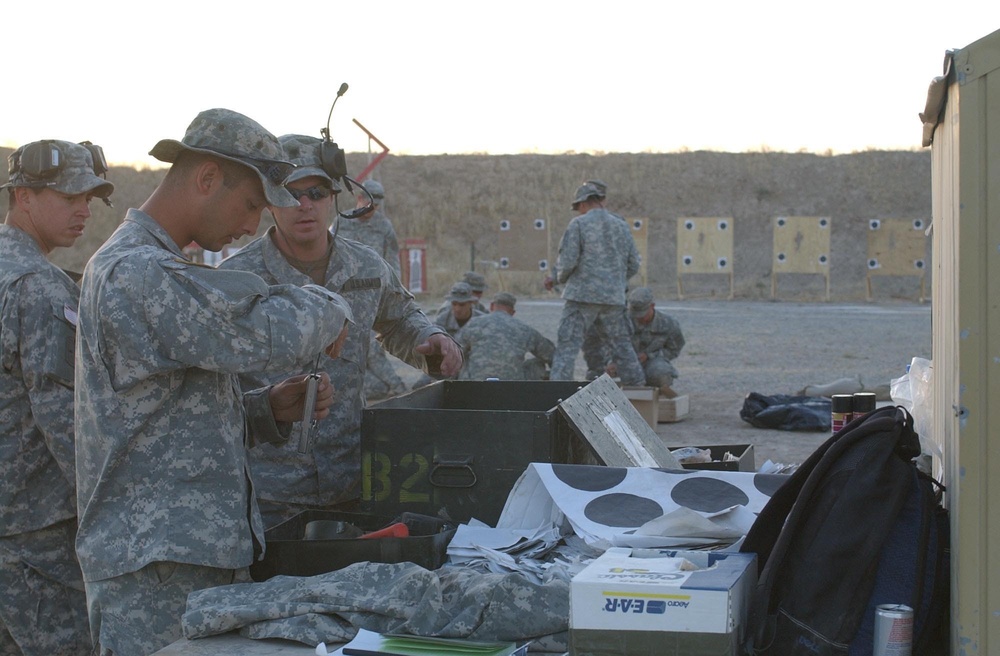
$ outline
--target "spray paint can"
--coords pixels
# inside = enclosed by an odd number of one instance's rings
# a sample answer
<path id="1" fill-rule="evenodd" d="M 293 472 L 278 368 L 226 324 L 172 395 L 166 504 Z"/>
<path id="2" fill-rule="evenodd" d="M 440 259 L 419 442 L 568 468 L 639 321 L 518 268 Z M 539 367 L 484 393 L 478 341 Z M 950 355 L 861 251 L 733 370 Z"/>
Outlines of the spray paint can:
<path id="1" fill-rule="evenodd" d="M 856 419 L 864 416 L 876 409 L 876 394 L 871 392 L 858 392 L 853 395 L 853 400 L 852 404 L 853 410 L 853 418 Z"/>
<path id="2" fill-rule="evenodd" d="M 836 433 L 853 420 L 853 396 L 849 394 L 835 394 L 831 396 L 831 427 L 832 433 Z"/>
<path id="3" fill-rule="evenodd" d="M 876 612 L 874 630 L 873 656 L 911 656 L 913 623 L 913 610 L 908 606 L 900 604 L 884 604 L 876 606 Z"/>

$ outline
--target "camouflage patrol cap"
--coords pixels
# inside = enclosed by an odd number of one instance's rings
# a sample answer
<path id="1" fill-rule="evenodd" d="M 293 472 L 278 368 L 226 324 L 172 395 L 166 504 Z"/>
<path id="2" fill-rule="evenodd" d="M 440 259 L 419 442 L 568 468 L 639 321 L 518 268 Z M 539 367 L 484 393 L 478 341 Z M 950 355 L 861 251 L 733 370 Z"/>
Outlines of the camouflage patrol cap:
<path id="1" fill-rule="evenodd" d="M 652 290 L 647 287 L 640 287 L 631 291 L 628 296 L 628 308 L 631 315 L 635 318 L 641 318 L 645 315 L 654 301 Z"/>
<path id="2" fill-rule="evenodd" d="M 316 137 L 293 134 L 288 134 L 277 138 L 284 152 L 284 156 L 296 167 L 283 182 L 286 184 L 309 177 L 321 177 L 334 193 L 341 193 L 342 187 L 323 169 L 320 151 L 322 140 Z"/>
<path id="3" fill-rule="evenodd" d="M 465 273 L 463 276 L 462 281 L 468 284 L 471 288 L 473 292 L 483 293 L 487 287 L 486 280 L 484 275 L 476 272 L 471 271 Z"/>
<path id="4" fill-rule="evenodd" d="M 9 181 L 0 188 L 28 187 L 33 188 L 49 188 L 68 195 L 91 193 L 97 197 L 107 199 L 114 190 L 114 184 L 95 174 L 94 155 L 88 147 L 89 141 L 82 144 L 59 140 L 44 140 L 26 144 L 17 149 L 8 157 Z"/>
<path id="5" fill-rule="evenodd" d="M 239 163 L 251 168 L 259 175 L 268 204 L 277 207 L 294 207 L 299 204 L 282 185 L 295 166 L 286 160 L 283 150 L 277 138 L 257 122 L 240 113 L 222 108 L 215 108 L 200 112 L 188 127 L 182 140 L 165 139 L 158 142 L 152 149 L 149 154 L 161 161 L 173 163 L 183 151 L 192 151 L 211 155 Z"/>
<path id="6" fill-rule="evenodd" d="M 600 189 L 590 182 L 586 182 L 577 189 L 573 200 L 571 204 L 572 209 L 576 209 L 576 206 L 592 197 L 604 198 L 604 195 Z"/>
<path id="7" fill-rule="evenodd" d="M 607 193 L 608 187 L 606 183 L 599 179 L 594 178 L 586 180 L 584 184 L 592 185 L 599 193 L 601 197 L 606 197 Z"/>
<path id="8" fill-rule="evenodd" d="M 368 180 L 363 183 L 363 186 L 372 197 L 375 205 L 381 205 L 384 199 L 385 194 L 383 185 L 375 180 Z"/>
<path id="9" fill-rule="evenodd" d="M 455 303 L 460 303 L 473 302 L 477 300 L 472 292 L 472 288 L 465 282 L 457 282 L 452 287 L 445 299 L 447 301 Z"/>
<path id="10" fill-rule="evenodd" d="M 495 304 L 504 305 L 514 310 L 516 303 L 516 298 L 513 294 L 506 292 L 499 292 L 493 297 L 492 302 Z"/>

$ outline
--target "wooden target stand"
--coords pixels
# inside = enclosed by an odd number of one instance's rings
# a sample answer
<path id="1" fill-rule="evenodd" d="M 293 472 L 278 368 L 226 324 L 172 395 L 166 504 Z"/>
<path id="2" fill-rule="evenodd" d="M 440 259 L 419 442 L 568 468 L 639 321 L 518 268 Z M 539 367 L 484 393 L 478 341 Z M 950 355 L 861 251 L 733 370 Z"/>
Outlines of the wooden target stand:
<path id="1" fill-rule="evenodd" d="M 529 219 L 503 219 L 498 223 L 498 266 L 500 270 L 549 273 L 556 263 L 560 241 L 573 216 L 569 216 L 550 221 L 543 218 Z M 624 219 L 628 224 L 640 255 L 640 270 L 638 274 L 644 285 L 646 280 L 646 256 L 648 240 L 648 221 L 644 218 Z"/>
<path id="2" fill-rule="evenodd" d="M 829 217 L 776 217 L 773 222 L 773 250 L 774 258 L 771 277 L 771 298 L 775 299 L 777 288 L 777 278 L 779 273 L 817 274 L 825 277 L 825 299 L 830 301 L 830 267 L 829 263 L 831 222 Z"/>
<path id="3" fill-rule="evenodd" d="M 683 276 L 687 274 L 721 274 L 728 275 L 730 288 L 729 299 L 734 298 L 733 249 L 733 219 L 729 217 L 682 217 L 677 220 L 677 286 L 679 299 L 684 299 Z"/>
<path id="4" fill-rule="evenodd" d="M 873 300 L 872 283 L 872 276 L 918 276 L 920 284 L 919 302 L 923 303 L 925 299 L 926 243 L 926 221 L 919 219 L 873 219 L 869 221 L 867 273 L 866 277 L 868 302 Z"/>

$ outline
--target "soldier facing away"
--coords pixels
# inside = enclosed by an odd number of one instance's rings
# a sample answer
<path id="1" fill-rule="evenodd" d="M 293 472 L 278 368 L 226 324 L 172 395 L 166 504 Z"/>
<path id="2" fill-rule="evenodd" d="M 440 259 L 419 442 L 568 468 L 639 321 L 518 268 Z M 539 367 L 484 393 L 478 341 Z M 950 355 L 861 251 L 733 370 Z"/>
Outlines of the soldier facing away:
<path id="1" fill-rule="evenodd" d="M 472 318 L 457 334 L 456 338 L 466 354 L 466 363 L 458 379 L 481 380 L 494 377 L 503 380 L 540 380 L 546 378 L 546 366 L 550 365 L 555 351 L 554 344 L 535 329 L 515 317 L 516 298 L 511 293 L 501 292 L 495 295 L 490 305 L 490 313 Z"/>

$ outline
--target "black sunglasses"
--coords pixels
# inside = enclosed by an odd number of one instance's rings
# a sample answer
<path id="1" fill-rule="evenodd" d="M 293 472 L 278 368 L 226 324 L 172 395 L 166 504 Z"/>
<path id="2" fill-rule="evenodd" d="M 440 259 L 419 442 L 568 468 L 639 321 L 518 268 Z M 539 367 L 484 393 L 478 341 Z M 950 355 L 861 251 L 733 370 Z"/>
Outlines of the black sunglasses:
<path id="1" fill-rule="evenodd" d="M 318 201 L 322 199 L 327 198 L 332 194 L 332 190 L 328 187 L 324 186 L 313 186 L 303 190 L 287 188 L 287 191 L 292 195 L 294 199 L 298 201 L 304 196 L 308 197 L 312 201 Z"/>

